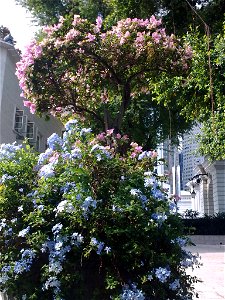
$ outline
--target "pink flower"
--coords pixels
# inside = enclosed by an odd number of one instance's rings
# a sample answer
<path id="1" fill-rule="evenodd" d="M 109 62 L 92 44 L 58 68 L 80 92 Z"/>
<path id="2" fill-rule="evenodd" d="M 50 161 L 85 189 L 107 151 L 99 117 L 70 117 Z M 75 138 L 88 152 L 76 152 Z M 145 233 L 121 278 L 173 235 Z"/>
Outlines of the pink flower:
<path id="1" fill-rule="evenodd" d="M 136 147 L 135 148 L 135 152 L 137 153 L 141 153 L 142 151 L 142 146 L 138 146 Z"/>
<path id="2" fill-rule="evenodd" d="M 138 144 L 133 142 L 130 143 L 132 144 L 130 144 L 132 148 L 134 148 L 138 147 Z"/>
<path id="3" fill-rule="evenodd" d="M 152 157 L 155 158 L 158 156 L 157 152 L 156 151 L 152 151 Z"/>
<path id="4" fill-rule="evenodd" d="M 152 35 L 152 37 L 155 43 L 158 44 L 160 42 L 161 36 L 158 32 L 153 32 Z"/>
<path id="5" fill-rule="evenodd" d="M 121 134 L 118 133 L 116 136 L 117 139 L 121 139 Z"/>
<path id="6" fill-rule="evenodd" d="M 115 129 L 110 129 L 106 131 L 107 135 L 112 135 L 112 134 L 114 130 Z"/>
<path id="7" fill-rule="evenodd" d="M 90 33 L 88 33 L 87 36 L 88 41 L 92 42 L 97 38 L 95 36 Z"/>
<path id="8" fill-rule="evenodd" d="M 35 113 L 36 109 L 36 105 L 32 103 L 30 106 L 30 111 L 33 115 Z"/>
<path id="9" fill-rule="evenodd" d="M 150 20 L 152 27 L 159 27 L 157 26 L 161 25 L 162 22 L 161 19 L 157 20 L 153 14 L 150 18 Z"/>
<path id="10" fill-rule="evenodd" d="M 131 158 L 135 158 L 137 154 L 136 152 L 132 152 L 131 154 Z"/>
<path id="11" fill-rule="evenodd" d="M 32 102 L 25 100 L 24 99 L 23 103 L 25 107 L 31 107 L 32 103 Z"/>
<path id="12" fill-rule="evenodd" d="M 96 26 L 99 30 L 102 26 L 102 23 L 103 21 L 101 16 L 98 16 L 96 20 Z"/>
<path id="13" fill-rule="evenodd" d="M 97 135 L 97 139 L 100 141 L 103 141 L 105 138 L 105 133 L 103 132 Z"/>

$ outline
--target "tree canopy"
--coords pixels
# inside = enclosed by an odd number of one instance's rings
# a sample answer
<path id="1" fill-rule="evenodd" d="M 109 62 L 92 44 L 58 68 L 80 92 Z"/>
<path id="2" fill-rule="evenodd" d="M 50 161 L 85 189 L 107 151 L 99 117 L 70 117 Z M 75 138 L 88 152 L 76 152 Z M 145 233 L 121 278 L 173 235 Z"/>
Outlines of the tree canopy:
<path id="1" fill-rule="evenodd" d="M 177 34 L 184 33 L 188 30 L 190 25 L 195 26 L 202 24 L 201 17 L 215 33 L 221 27 L 223 20 L 223 16 L 225 12 L 225 4 L 223 0 L 191 0 L 187 1 L 173 0 L 107 0 L 89 0 L 87 1 L 79 0 L 17 0 L 15 1 L 28 9 L 33 15 L 36 21 L 42 25 L 58 23 L 59 16 L 65 16 L 68 14 L 79 14 L 84 18 L 88 18 L 92 23 L 96 19 L 97 15 L 101 15 L 105 21 L 105 23 L 111 26 L 115 24 L 120 20 L 128 17 L 133 18 L 148 18 L 153 14 L 162 17 L 168 32 L 172 32 Z"/>
<path id="2" fill-rule="evenodd" d="M 97 18 L 96 24 L 92 24 L 76 15 L 60 20 L 59 24 L 45 28 L 46 37 L 40 42 L 33 42 L 27 50 L 22 59 L 17 65 L 18 69 L 17 74 L 20 80 L 20 85 L 26 98 L 25 105 L 38 112 L 50 112 L 55 115 L 65 116 L 70 112 L 79 116 L 87 124 L 96 124 L 96 131 L 113 128 L 118 132 L 129 133 L 138 137 L 140 130 L 145 128 L 138 141 L 153 141 L 147 132 L 150 128 L 154 128 L 155 140 L 165 137 L 165 132 L 176 133 L 186 129 L 190 125 L 178 114 L 181 108 L 172 98 L 169 106 L 165 103 L 158 103 L 152 99 L 157 96 L 155 89 L 157 82 L 164 76 L 186 76 L 192 56 L 191 48 L 187 44 L 183 47 L 174 35 L 166 35 L 165 29 L 161 27 L 161 21 L 153 16 L 149 19 L 127 19 L 120 21 L 110 31 L 102 31 L 102 17 Z M 178 125 L 182 119 L 182 125 Z"/>

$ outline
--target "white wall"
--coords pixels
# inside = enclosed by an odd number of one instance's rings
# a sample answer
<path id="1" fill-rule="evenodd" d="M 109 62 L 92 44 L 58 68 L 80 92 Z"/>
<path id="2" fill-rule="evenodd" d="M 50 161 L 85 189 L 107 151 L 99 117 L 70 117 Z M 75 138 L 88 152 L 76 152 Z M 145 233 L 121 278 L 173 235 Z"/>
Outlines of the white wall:
<path id="1" fill-rule="evenodd" d="M 41 143 L 40 152 L 45 150 L 47 138 L 54 132 L 55 132 L 61 135 L 63 127 L 61 123 L 56 119 L 51 116 L 50 121 L 45 121 L 44 118 L 40 118 L 30 113 L 28 108 L 24 107 L 23 100 L 20 96 L 21 90 L 20 91 L 18 80 L 15 74 L 16 68 L 16 63 L 20 58 L 14 47 L 7 43 L 0 41 L 0 143 L 11 143 L 15 141 L 17 136 L 18 136 L 14 130 L 14 126 L 15 112 L 16 108 L 23 110 L 29 121 L 35 123 L 35 129 L 40 133 L 41 137 Z M 22 142 L 19 139 L 18 142 Z"/>

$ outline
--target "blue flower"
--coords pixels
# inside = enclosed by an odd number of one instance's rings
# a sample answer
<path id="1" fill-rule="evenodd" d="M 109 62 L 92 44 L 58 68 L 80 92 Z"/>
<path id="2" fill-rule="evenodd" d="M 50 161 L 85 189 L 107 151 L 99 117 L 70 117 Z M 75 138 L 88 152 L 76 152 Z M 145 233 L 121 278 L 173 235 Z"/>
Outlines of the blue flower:
<path id="1" fill-rule="evenodd" d="M 62 147 L 63 143 L 63 140 L 57 135 L 59 134 L 54 133 L 47 139 L 47 143 L 50 149 L 54 150 L 58 150 L 57 149 Z"/>
<path id="2" fill-rule="evenodd" d="M 68 131 L 72 129 L 77 125 L 78 121 L 75 119 L 71 120 L 70 120 L 65 124 L 65 128 L 67 132 Z"/>
<path id="3" fill-rule="evenodd" d="M 93 130 L 90 128 L 82 128 L 80 132 L 80 136 L 86 135 L 86 134 L 91 132 Z"/>
<path id="4" fill-rule="evenodd" d="M 60 223 L 58 223 L 52 227 L 52 230 L 53 234 L 56 234 L 60 232 L 63 227 L 64 226 Z"/>
<path id="5" fill-rule="evenodd" d="M 60 281 L 58 280 L 56 276 L 51 276 L 45 283 L 43 289 L 48 290 L 48 289 L 53 287 L 54 288 L 59 289 L 60 285 Z"/>
<path id="6" fill-rule="evenodd" d="M 155 275 L 159 280 L 160 282 L 165 283 L 167 281 L 171 274 L 171 271 L 166 268 L 158 267 L 160 268 L 155 269 Z"/>
<path id="7" fill-rule="evenodd" d="M 50 157 L 53 153 L 53 150 L 49 148 L 45 151 L 46 152 L 40 154 L 39 157 L 37 164 L 38 165 L 42 165 L 46 160 L 50 158 Z"/>
<path id="8" fill-rule="evenodd" d="M 145 299 L 144 295 L 142 291 L 138 289 L 137 288 L 135 284 L 132 284 L 130 288 L 127 284 L 123 289 L 123 293 L 124 294 L 120 295 L 120 299 L 123 300 L 143 300 Z"/>
<path id="9" fill-rule="evenodd" d="M 28 234 L 30 230 L 30 226 L 28 226 L 28 227 L 20 231 L 18 234 L 19 237 L 24 237 Z"/>
<path id="10" fill-rule="evenodd" d="M 6 181 L 15 178 L 13 176 L 6 174 L 5 174 L 1 177 L 0 182 L 1 183 L 5 183 Z"/>
<path id="11" fill-rule="evenodd" d="M 16 145 L 16 142 L 12 143 L 14 144 L 1 144 L 0 149 L 0 161 L 7 159 L 13 160 L 15 158 L 16 154 L 17 151 L 22 148 L 22 145 Z"/>
<path id="12" fill-rule="evenodd" d="M 172 283 L 169 284 L 169 288 L 174 291 L 180 288 L 180 284 L 179 279 L 175 279 Z"/>
<path id="13" fill-rule="evenodd" d="M 46 165 L 45 165 L 42 167 L 41 168 L 39 171 L 39 176 L 41 177 L 48 178 L 53 177 L 55 176 L 53 164 L 48 164 Z"/>

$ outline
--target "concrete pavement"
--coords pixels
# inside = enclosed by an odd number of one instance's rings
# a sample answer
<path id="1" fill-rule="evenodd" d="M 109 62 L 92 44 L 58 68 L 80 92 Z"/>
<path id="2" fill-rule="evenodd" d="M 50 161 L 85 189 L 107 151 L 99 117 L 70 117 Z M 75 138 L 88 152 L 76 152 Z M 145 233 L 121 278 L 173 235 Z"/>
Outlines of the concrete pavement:
<path id="1" fill-rule="evenodd" d="M 210 300 L 218 300 L 225 299 L 225 245 L 207 245 L 199 244 L 195 246 L 187 247 L 192 253 L 199 253 L 201 258 L 201 262 L 203 265 L 199 268 L 193 270 L 195 271 L 189 270 L 189 274 L 196 276 L 203 281 L 195 284 L 195 288 L 199 296 L 193 299 Z"/>

